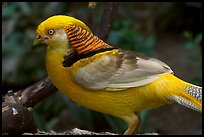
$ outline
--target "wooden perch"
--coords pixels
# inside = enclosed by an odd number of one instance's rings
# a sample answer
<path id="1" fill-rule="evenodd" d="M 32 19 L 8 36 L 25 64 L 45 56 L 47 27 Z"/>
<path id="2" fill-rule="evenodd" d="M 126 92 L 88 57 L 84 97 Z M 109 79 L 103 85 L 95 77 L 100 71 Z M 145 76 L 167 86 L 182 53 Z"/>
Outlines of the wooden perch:
<path id="1" fill-rule="evenodd" d="M 46 98 L 53 94 L 57 89 L 52 83 L 49 78 L 49 77 L 46 78 L 30 86 L 29 87 L 14 93 L 13 92 L 9 92 L 5 95 L 5 99 L 3 103 L 2 104 L 2 120 L 3 118 L 2 125 L 2 132 L 6 134 L 21 134 L 27 132 L 33 133 L 37 132 L 37 129 L 32 116 L 31 112 L 33 107 Z"/>
<path id="2" fill-rule="evenodd" d="M 46 78 L 36 83 L 23 90 L 18 91 L 15 96 L 16 96 L 16 98 L 17 102 L 21 103 L 24 106 L 28 108 L 29 107 L 33 107 L 38 104 L 38 103 L 51 95 L 58 90 L 57 89 L 55 86 L 54 86 L 49 77 Z"/>
<path id="3" fill-rule="evenodd" d="M 11 92 L 6 94 L 4 102 L 2 104 L 2 120 L 3 118 L 2 127 L 2 134 L 21 134 L 27 132 L 33 133 L 36 132 L 36 127 L 34 122 L 33 121 L 32 116 L 30 112 L 34 106 L 35 106 L 46 98 L 53 94 L 53 93 L 57 91 L 57 89 L 52 83 L 48 76 L 47 78 L 38 82 L 24 89 L 18 91 L 14 93 Z M 101 39 L 106 40 L 111 27 L 112 22 L 117 10 L 118 3 L 116 2 L 111 2 L 106 4 L 103 15 L 101 19 L 101 21 L 98 27 L 96 35 L 98 35 Z"/>
<path id="4" fill-rule="evenodd" d="M 35 133 L 37 132 L 37 129 L 34 120 L 33 120 L 31 112 L 25 107 L 18 103 L 13 103 L 6 102 L 2 103 L 2 134 L 21 134 L 26 132 Z"/>

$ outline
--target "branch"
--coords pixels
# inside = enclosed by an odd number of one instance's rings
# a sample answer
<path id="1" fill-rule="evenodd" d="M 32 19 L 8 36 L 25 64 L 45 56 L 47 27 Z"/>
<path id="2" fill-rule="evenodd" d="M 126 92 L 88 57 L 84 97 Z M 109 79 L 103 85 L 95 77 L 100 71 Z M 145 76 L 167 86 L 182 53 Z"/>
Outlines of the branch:
<path id="1" fill-rule="evenodd" d="M 15 96 L 19 98 L 16 98 L 17 102 L 21 103 L 24 106 L 28 108 L 29 107 L 33 107 L 43 100 L 51 95 L 57 91 L 57 88 L 54 86 L 49 77 L 45 78 L 45 79 L 38 82 L 23 90 L 18 91 L 16 95 Z"/>
<path id="2" fill-rule="evenodd" d="M 110 33 L 111 26 L 116 15 L 119 3 L 117 2 L 107 2 L 104 9 L 102 17 L 97 29 L 95 34 L 101 39 L 105 41 L 108 37 L 109 31 Z"/>
<path id="3" fill-rule="evenodd" d="M 46 98 L 53 94 L 57 89 L 52 83 L 48 77 L 24 89 L 14 93 L 13 92 L 9 92 L 5 95 L 5 99 L 3 103 L 2 104 L 2 120 L 3 118 L 2 125 L 2 133 L 7 134 L 21 134 L 26 132 L 33 133 L 37 132 L 37 129 L 32 116 L 31 112 L 33 107 Z"/>
<path id="4" fill-rule="evenodd" d="M 37 129 L 31 113 L 30 110 L 18 103 L 4 102 L 2 104 L 2 134 L 21 134 L 27 132 L 32 133 L 36 133 L 37 131 Z"/>

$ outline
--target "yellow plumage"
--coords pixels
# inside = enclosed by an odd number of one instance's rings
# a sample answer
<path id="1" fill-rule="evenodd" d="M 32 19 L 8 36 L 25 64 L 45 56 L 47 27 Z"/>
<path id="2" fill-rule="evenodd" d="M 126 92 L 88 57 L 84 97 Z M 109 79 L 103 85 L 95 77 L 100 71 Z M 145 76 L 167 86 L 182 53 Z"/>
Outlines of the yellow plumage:
<path id="1" fill-rule="evenodd" d="M 39 25 L 36 32 L 37 34 L 34 44 L 41 42 L 48 45 L 46 57 L 46 66 L 48 74 L 54 84 L 63 94 L 79 104 L 80 104 L 93 110 L 112 115 L 120 118 L 126 121 L 128 125 L 128 128 L 124 134 L 133 134 L 139 125 L 139 117 L 134 113 L 141 110 L 154 108 L 164 104 L 172 103 L 174 101 L 198 111 L 202 111 L 202 88 L 183 81 L 174 76 L 171 69 L 164 63 L 158 60 L 146 56 L 142 54 L 113 48 L 109 45 L 105 43 L 92 34 L 88 27 L 82 22 L 74 18 L 67 16 L 54 16 L 47 19 Z"/>
<path id="2" fill-rule="evenodd" d="M 64 24 L 69 25 L 76 25 L 82 27 L 91 32 L 91 30 L 81 21 L 69 16 L 62 15 L 58 15 L 58 18 L 57 19 L 55 18 L 56 16 L 51 17 L 47 19 L 47 22 L 53 22 L 49 24 L 50 23 L 41 23 L 38 27 L 36 31 L 39 35 L 43 35 L 46 34 L 46 33 L 48 29 L 58 28 L 62 28 L 66 25 Z M 59 23 L 53 23 L 55 22 L 61 22 Z M 69 20 L 69 22 L 66 21 Z"/>

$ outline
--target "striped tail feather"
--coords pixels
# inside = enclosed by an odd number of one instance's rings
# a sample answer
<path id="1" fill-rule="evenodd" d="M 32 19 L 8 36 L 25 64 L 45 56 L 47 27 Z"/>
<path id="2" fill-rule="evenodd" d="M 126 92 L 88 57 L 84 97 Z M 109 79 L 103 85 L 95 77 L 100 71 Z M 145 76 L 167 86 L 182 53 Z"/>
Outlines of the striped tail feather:
<path id="1" fill-rule="evenodd" d="M 194 85 L 188 83 L 183 90 L 185 92 L 180 92 L 180 93 L 169 97 L 170 100 L 174 100 L 173 101 L 178 103 L 186 107 L 197 111 L 202 112 L 202 87 L 201 87 Z"/>

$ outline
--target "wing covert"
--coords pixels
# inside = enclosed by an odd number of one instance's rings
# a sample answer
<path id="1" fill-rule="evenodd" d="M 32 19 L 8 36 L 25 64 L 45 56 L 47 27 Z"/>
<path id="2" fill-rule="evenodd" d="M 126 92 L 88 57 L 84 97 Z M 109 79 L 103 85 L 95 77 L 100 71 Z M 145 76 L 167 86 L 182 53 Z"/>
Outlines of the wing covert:
<path id="1" fill-rule="evenodd" d="M 169 66 L 162 62 L 154 58 L 151 58 L 143 54 L 131 51 L 121 50 L 117 50 L 117 53 L 116 53 L 112 51 L 107 51 L 103 53 L 100 53 L 88 58 L 80 60 L 80 64 L 85 64 L 82 62 L 89 62 L 89 63 L 80 67 L 74 75 L 74 81 L 80 85 L 81 86 L 88 89 L 95 90 L 100 90 L 105 89 L 111 91 L 123 90 L 129 88 L 136 87 L 148 84 L 152 82 L 157 79 L 158 76 L 164 74 L 169 73 L 173 73 Z"/>

